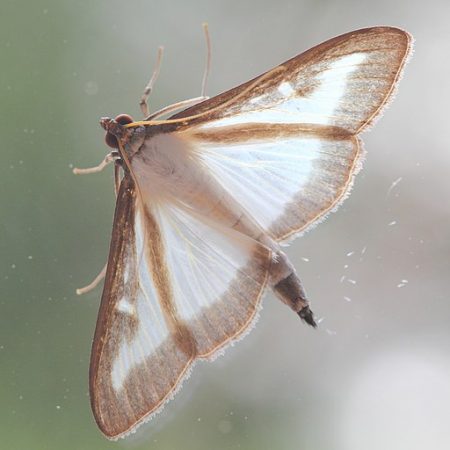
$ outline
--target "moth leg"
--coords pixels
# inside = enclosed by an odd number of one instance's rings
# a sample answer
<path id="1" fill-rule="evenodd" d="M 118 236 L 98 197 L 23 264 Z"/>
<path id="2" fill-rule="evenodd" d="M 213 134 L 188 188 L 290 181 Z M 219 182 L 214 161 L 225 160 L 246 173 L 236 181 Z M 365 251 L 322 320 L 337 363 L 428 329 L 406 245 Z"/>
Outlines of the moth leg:
<path id="1" fill-rule="evenodd" d="M 78 295 L 82 295 L 94 289 L 102 280 L 105 276 L 106 274 L 107 264 L 105 264 L 105 265 L 101 271 L 95 278 L 91 283 L 84 287 L 76 289 L 77 296 Z"/>
<path id="2" fill-rule="evenodd" d="M 95 278 L 91 283 L 84 287 L 76 289 L 77 295 L 82 295 L 94 289 L 101 281 L 105 276 L 107 267 L 107 263 L 105 265 L 99 274 Z M 120 187 L 121 179 L 120 174 L 120 170 L 122 166 L 122 159 L 115 159 L 114 172 L 114 182 L 115 192 L 116 198 Z M 116 152 L 110 152 L 113 154 L 118 153 Z M 113 155 L 114 159 L 117 155 Z M 89 170 L 88 168 L 83 170 Z M 86 173 L 85 171 L 80 173 Z"/>
<path id="3" fill-rule="evenodd" d="M 161 45 L 158 49 L 158 52 L 156 65 L 151 77 L 146 87 L 145 88 L 140 100 L 139 104 L 144 117 L 149 116 L 148 99 L 155 83 L 158 77 L 161 66 L 163 51 L 165 50 Z"/>
<path id="4" fill-rule="evenodd" d="M 117 151 L 113 151 L 109 153 L 108 153 L 104 159 L 99 165 L 92 167 L 83 169 L 77 168 L 73 168 L 73 173 L 77 175 L 89 174 L 101 172 L 107 165 L 114 161 L 116 161 L 121 158 L 120 157 L 119 153 Z"/>
<path id="5" fill-rule="evenodd" d="M 121 182 L 120 170 L 122 166 L 123 161 L 121 159 L 115 161 L 114 172 L 114 183 L 115 193 L 116 199 L 118 194 Z"/>

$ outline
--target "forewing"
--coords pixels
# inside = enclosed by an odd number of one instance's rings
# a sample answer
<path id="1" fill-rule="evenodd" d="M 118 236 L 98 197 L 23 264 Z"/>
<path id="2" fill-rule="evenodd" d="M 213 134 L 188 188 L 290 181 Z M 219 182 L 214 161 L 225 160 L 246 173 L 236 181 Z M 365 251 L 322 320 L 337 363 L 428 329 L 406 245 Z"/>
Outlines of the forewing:
<path id="1" fill-rule="evenodd" d="M 255 314 L 266 281 L 268 268 L 271 258 L 270 251 L 255 242 L 239 237 L 238 233 L 222 235 L 222 231 L 203 224 L 202 220 L 174 207 L 153 205 L 140 197 L 129 173 L 122 182 L 117 202 L 109 261 L 91 357 L 90 380 L 91 403 L 97 423 L 106 436 L 112 439 L 124 436 L 153 415 L 176 390 L 196 358 L 213 356 L 214 352 L 246 330 Z"/>
<path id="2" fill-rule="evenodd" d="M 193 117 L 192 122 L 203 128 L 218 127 L 248 123 L 276 123 L 317 124 L 343 128 L 353 134 L 360 132 L 379 112 L 389 98 L 398 79 L 411 48 L 411 37 L 404 30 L 388 27 L 376 27 L 351 32 L 329 40 L 287 61 L 253 80 L 175 115 L 171 118 Z"/>
<path id="3" fill-rule="evenodd" d="M 148 263 L 143 251 L 143 244 L 146 239 L 142 227 L 137 206 L 135 185 L 129 177 L 124 177 L 118 196 L 108 266 L 92 351 L 90 373 L 90 393 L 93 412 L 99 426 L 106 436 L 113 438 L 117 437 L 133 428 L 149 411 L 158 407 L 174 388 L 193 357 L 178 345 L 170 326 L 165 319 Z"/>
<path id="4" fill-rule="evenodd" d="M 194 146 L 205 163 L 215 176 L 275 240 L 282 241 L 296 235 L 315 223 L 338 205 L 350 188 L 353 176 L 360 166 L 361 146 L 357 134 L 374 119 L 391 96 L 410 50 L 410 36 L 402 30 L 386 27 L 378 27 L 353 32 L 332 39 L 294 58 L 253 80 L 174 116 L 175 120 L 186 117 L 186 121 L 176 131 Z"/>

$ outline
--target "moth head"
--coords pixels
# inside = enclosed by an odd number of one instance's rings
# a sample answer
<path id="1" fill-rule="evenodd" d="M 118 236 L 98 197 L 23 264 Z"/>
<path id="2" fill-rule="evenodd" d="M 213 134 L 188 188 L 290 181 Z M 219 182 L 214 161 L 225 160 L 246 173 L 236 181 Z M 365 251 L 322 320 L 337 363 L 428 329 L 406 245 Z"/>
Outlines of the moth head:
<path id="1" fill-rule="evenodd" d="M 107 131 L 105 135 L 105 141 L 106 143 L 109 147 L 117 149 L 119 147 L 117 139 L 111 132 Z M 121 125 L 125 125 L 134 122 L 133 118 L 130 115 L 126 114 L 119 114 L 114 120 Z"/>

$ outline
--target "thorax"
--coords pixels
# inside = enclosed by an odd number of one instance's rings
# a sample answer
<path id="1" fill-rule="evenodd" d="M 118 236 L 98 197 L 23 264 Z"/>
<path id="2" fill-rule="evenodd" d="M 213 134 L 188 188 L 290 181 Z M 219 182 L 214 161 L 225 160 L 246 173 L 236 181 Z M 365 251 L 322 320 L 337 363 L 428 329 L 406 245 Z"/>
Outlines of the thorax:
<path id="1" fill-rule="evenodd" d="M 187 195 L 208 182 L 208 177 L 200 160 L 185 141 L 175 134 L 169 133 L 163 133 L 151 137 L 147 137 L 137 152 L 133 156 L 131 160 L 131 168 L 142 191 L 151 190 L 152 195 L 159 194 L 171 194 L 178 197 Z"/>

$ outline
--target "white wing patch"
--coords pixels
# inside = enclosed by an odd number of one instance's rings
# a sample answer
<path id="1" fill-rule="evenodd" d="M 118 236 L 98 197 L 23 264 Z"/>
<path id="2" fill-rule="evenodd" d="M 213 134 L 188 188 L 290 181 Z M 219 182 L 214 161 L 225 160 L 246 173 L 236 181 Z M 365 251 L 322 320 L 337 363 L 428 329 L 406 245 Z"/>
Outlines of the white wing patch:
<path id="1" fill-rule="evenodd" d="M 166 260 L 173 292 L 173 297 L 178 315 L 187 324 L 195 339 L 199 356 L 210 356 L 212 351 L 233 337 L 248 321 L 254 315 L 259 298 L 264 288 L 270 256 L 270 251 L 255 241 L 235 231 L 221 226 L 189 210 L 169 204 L 164 204 L 155 209 L 154 213 L 160 225 L 166 251 Z"/>
<path id="2" fill-rule="evenodd" d="M 132 316 L 137 324 L 137 328 L 130 338 L 126 333 L 120 336 L 122 340 L 119 351 L 112 361 L 111 379 L 113 388 L 117 391 L 121 390 L 131 370 L 142 364 L 169 336 L 169 330 L 164 318 L 148 265 L 143 253 L 145 242 L 142 224 L 141 215 L 137 212 L 135 222 L 135 255 L 137 255 L 138 273 L 138 287 L 135 298 L 122 297 L 116 305 L 116 311 L 127 316 Z M 124 274 L 133 270 L 126 268 Z"/>
<path id="3" fill-rule="evenodd" d="M 281 114 L 284 112 L 295 115 L 291 120 L 299 123 L 309 123 L 327 125 L 333 125 L 335 112 L 337 111 L 348 90 L 354 90 L 356 80 L 352 79 L 352 75 L 366 59 L 366 55 L 362 53 L 354 53 L 356 54 L 347 55 L 331 63 L 329 67 L 319 74 L 317 78 L 318 87 L 313 90 L 312 95 L 300 96 L 291 96 L 277 108 L 277 113 Z M 278 116 L 277 123 L 282 123 L 282 119 Z M 296 82 L 301 83 L 300 79 Z"/>
<path id="4" fill-rule="evenodd" d="M 240 270 L 248 264 L 252 257 L 250 244 L 243 238 L 237 240 L 227 232 L 227 234 L 211 225 L 207 225 L 201 220 L 174 206 L 165 205 L 158 209 L 157 217 L 160 223 L 167 251 L 167 263 L 170 268 L 172 283 L 177 310 L 181 313 L 182 319 L 188 319 L 199 314 L 202 309 L 208 307 L 223 296 L 231 283 L 238 275 Z"/>
<path id="5" fill-rule="evenodd" d="M 309 75 L 308 82 L 313 84 L 314 88 L 312 93 L 303 93 L 302 88 L 304 82 L 305 74 L 300 72 L 297 77 L 279 84 L 276 90 L 269 90 L 266 94 L 250 99 L 246 105 L 245 101 L 240 107 L 241 112 L 228 117 L 204 123 L 198 128 L 203 129 L 249 123 L 304 123 L 328 125 L 335 125 L 335 112 L 340 108 L 345 97 L 362 86 L 360 81 L 351 75 L 360 70 L 362 65 L 367 58 L 365 53 L 356 53 L 346 55 L 327 63 L 323 63 L 322 67 L 313 67 L 314 73 Z"/>
<path id="6" fill-rule="evenodd" d="M 250 137 L 243 142 L 216 142 L 199 137 L 195 142 L 196 147 L 204 162 L 216 178 L 251 217 L 276 240 L 282 240 L 296 232 L 302 230 L 311 222 L 330 209 L 343 194 L 348 186 L 359 155 L 357 140 L 351 137 L 344 139 L 321 138 L 313 135 L 283 136 L 283 127 L 280 126 L 279 137 L 265 140 Z"/>
<path id="7" fill-rule="evenodd" d="M 317 139 L 308 140 L 292 139 L 278 139 L 276 145 L 271 142 L 249 142 L 237 145 L 215 146 L 201 143 L 201 147 L 204 151 L 203 158 L 207 165 L 228 190 L 257 221 L 265 229 L 269 229 L 271 224 L 283 211 L 286 204 L 291 201 L 296 193 L 301 190 L 312 176 L 313 168 L 313 162 L 320 157 L 321 142 Z"/>

